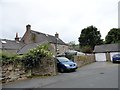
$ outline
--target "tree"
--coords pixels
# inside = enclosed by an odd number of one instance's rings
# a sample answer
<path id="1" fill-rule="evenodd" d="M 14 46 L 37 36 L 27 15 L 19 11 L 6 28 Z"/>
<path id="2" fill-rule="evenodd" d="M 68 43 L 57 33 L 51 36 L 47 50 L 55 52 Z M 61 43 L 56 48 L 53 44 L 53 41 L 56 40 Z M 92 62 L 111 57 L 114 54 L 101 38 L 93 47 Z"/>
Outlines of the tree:
<path id="1" fill-rule="evenodd" d="M 79 44 L 76 44 L 75 41 L 71 41 L 67 44 L 69 45 L 69 49 L 73 49 L 74 50 L 79 51 Z"/>
<path id="2" fill-rule="evenodd" d="M 68 44 L 70 49 L 74 49 L 75 45 L 75 41 L 70 41 Z"/>
<path id="3" fill-rule="evenodd" d="M 68 45 L 73 46 L 75 46 L 75 41 L 70 41 L 68 44 Z"/>
<path id="4" fill-rule="evenodd" d="M 116 29 L 118 28 L 114 28 L 110 30 L 105 38 L 105 43 L 107 44 L 116 43 L 120 43 L 120 28 Z"/>
<path id="5" fill-rule="evenodd" d="M 91 47 L 89 46 L 86 46 L 82 47 L 82 50 L 80 50 L 84 53 L 91 53 L 92 51 Z"/>
<path id="6" fill-rule="evenodd" d="M 93 50 L 95 45 L 98 45 L 103 44 L 103 40 L 101 38 L 100 30 L 99 32 L 97 28 L 93 26 L 89 26 L 89 27 L 82 29 L 79 39 L 79 44 L 81 48 L 85 47 L 86 45 L 88 47 L 89 45 L 92 50 Z"/>

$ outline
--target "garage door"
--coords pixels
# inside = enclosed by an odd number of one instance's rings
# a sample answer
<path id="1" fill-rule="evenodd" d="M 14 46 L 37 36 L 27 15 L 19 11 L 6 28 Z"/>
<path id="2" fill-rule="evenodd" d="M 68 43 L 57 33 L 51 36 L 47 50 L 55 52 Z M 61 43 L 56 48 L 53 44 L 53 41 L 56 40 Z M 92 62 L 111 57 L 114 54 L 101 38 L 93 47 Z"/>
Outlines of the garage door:
<path id="1" fill-rule="evenodd" d="M 96 61 L 106 61 L 106 57 L 105 53 L 96 53 L 95 55 Z"/>

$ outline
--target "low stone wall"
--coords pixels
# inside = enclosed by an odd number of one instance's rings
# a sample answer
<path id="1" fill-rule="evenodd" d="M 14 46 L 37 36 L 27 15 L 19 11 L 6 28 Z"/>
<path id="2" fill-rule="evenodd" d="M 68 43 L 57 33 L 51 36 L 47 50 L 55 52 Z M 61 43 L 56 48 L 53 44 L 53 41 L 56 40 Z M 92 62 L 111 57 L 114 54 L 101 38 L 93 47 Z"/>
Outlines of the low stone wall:
<path id="1" fill-rule="evenodd" d="M 78 67 L 81 67 L 87 64 L 89 64 L 95 62 L 95 55 L 85 55 L 81 56 L 74 56 L 74 61 L 77 63 Z"/>
<path id="2" fill-rule="evenodd" d="M 52 75 L 56 75 L 55 62 L 54 58 L 51 59 L 47 58 L 43 58 L 45 59 L 41 60 L 40 65 L 38 67 L 31 70 L 31 74 L 34 75 L 48 76 Z"/>
<path id="3" fill-rule="evenodd" d="M 29 75 L 21 65 L 17 65 L 17 66 L 13 64 L 10 64 L 2 66 L 2 83 L 6 83 L 18 80 L 22 80 L 27 78 L 28 76 Z"/>
<path id="4" fill-rule="evenodd" d="M 5 83 L 12 82 L 18 80 L 23 80 L 33 76 L 33 75 L 37 76 L 35 75 L 40 76 L 48 75 L 46 76 L 55 75 L 56 75 L 55 64 L 55 63 L 54 59 L 52 59 L 44 58 L 40 64 L 41 65 L 37 67 L 39 68 L 35 68 L 30 70 L 25 69 L 23 65 L 21 64 L 17 64 L 19 65 L 15 64 L 11 63 L 12 64 L 7 64 L 2 66 L 2 80 L 0 82 Z"/>

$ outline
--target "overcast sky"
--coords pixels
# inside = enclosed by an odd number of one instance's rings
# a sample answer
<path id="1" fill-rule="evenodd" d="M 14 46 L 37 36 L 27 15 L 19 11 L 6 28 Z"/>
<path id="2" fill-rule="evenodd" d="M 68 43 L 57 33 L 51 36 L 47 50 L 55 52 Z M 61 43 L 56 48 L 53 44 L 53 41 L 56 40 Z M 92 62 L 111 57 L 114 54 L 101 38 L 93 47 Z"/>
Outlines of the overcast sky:
<path id="1" fill-rule="evenodd" d="M 1 17 L 0 18 L 0 32 L 2 32 L 0 36 L 0 38 L 12 39 L 12 41 L 15 37 L 15 33 L 18 32 L 20 37 L 22 37 L 26 30 L 26 25 L 29 24 L 30 24 L 32 29 L 36 31 L 42 32 L 48 34 L 53 35 L 57 32 L 58 32 L 61 39 L 67 43 L 67 42 L 74 41 L 77 43 L 78 43 L 78 38 L 80 35 L 82 29 L 92 25 L 98 28 L 98 30 L 100 30 L 103 40 L 104 39 L 110 29 L 119 27 L 118 26 L 118 1 L 120 0 L 0 0 L 0 11 L 3 11 L 1 12 L 0 13 Z"/>

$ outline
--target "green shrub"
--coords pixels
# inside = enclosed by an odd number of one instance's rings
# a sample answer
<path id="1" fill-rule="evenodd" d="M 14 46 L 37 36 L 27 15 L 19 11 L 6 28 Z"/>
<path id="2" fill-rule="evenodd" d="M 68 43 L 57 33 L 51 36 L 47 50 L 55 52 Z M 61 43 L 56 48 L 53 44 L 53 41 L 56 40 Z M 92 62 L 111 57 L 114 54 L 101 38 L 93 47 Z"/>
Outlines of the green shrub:
<path id="1" fill-rule="evenodd" d="M 24 65 L 24 67 L 28 69 L 35 68 L 39 65 L 40 65 L 40 63 L 42 59 L 42 58 L 46 57 L 51 58 L 53 54 L 50 52 L 49 48 L 49 44 L 42 44 L 44 45 L 39 45 L 39 46 L 33 49 L 32 49 L 27 53 L 23 55 L 20 55 L 12 54 L 4 52 L 0 52 L 0 62 L 2 62 L 2 65 L 6 64 L 10 64 L 11 63 L 15 65 L 20 64 Z"/>
<path id="2" fill-rule="evenodd" d="M 90 46 L 83 46 L 82 48 L 82 52 L 87 53 L 92 53 L 93 50 L 92 49 Z"/>
<path id="3" fill-rule="evenodd" d="M 5 52 L 0 52 L 0 60 L 4 66 L 4 64 L 14 63 L 17 57 L 17 55 L 15 54 L 13 54 Z"/>
<path id="4" fill-rule="evenodd" d="M 74 56 L 78 53 L 65 53 L 65 57 L 69 59 L 70 60 L 74 61 Z"/>
<path id="5" fill-rule="evenodd" d="M 69 59 L 74 61 L 74 55 L 68 54 L 66 54 L 65 57 Z"/>
<path id="6" fill-rule="evenodd" d="M 22 61 L 25 67 L 25 68 L 29 69 L 33 68 L 37 68 L 37 66 L 39 66 L 42 59 L 42 58 L 47 57 L 51 58 L 52 57 L 52 53 L 49 51 L 49 44 L 42 44 L 44 45 L 39 45 L 39 46 L 35 48 L 30 50 L 27 54 L 25 54 Z"/>

